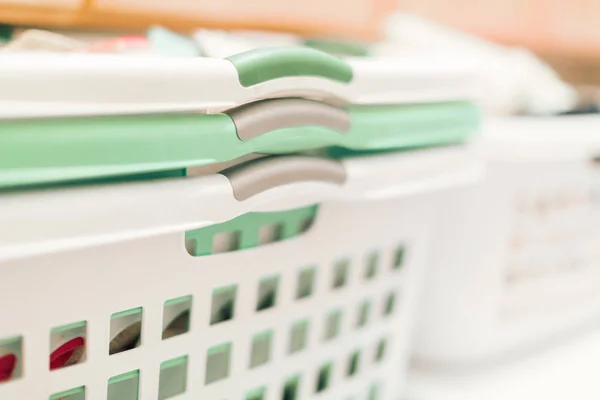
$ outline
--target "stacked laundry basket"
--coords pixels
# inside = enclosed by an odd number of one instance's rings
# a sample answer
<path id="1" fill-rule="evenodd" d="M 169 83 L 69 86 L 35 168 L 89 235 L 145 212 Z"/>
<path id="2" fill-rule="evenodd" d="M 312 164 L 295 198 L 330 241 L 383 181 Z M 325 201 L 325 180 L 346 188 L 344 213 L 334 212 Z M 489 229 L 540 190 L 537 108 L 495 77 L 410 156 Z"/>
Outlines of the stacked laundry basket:
<path id="1" fill-rule="evenodd" d="M 471 70 L 425 60 L 341 60 L 309 48 L 262 49 L 223 59 L 180 59 L 77 55 L 14 55 L 0 60 L 0 271 L 2 283 L 0 337 L 0 399 L 130 400 L 146 399 L 396 399 L 401 391 L 415 301 L 434 223 L 432 209 L 444 206 L 444 190 L 469 185 L 480 175 L 470 140 L 479 129 L 479 112 L 472 103 Z M 424 196 L 436 190 L 440 196 Z"/>
<path id="2" fill-rule="evenodd" d="M 489 120 L 484 129 L 482 147 L 486 164 L 486 177 L 480 184 L 454 196 L 454 202 L 469 203 L 461 210 L 441 210 L 437 217 L 445 233 L 437 237 L 423 298 L 415 354 L 423 367 L 445 370 L 470 369 L 542 347 L 566 336 L 597 325 L 600 314 L 600 191 L 600 118 L 596 115 L 551 117 L 518 117 Z"/>

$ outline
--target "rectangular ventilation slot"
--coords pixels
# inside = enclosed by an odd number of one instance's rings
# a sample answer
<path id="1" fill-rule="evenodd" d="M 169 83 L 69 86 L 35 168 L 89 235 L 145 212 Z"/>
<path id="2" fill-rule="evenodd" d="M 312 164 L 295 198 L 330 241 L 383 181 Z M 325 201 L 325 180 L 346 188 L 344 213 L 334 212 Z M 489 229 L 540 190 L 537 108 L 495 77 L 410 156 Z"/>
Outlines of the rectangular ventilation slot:
<path id="1" fill-rule="evenodd" d="M 325 391 L 330 385 L 330 381 L 332 368 L 332 364 L 330 363 L 321 367 L 318 372 L 316 385 L 315 389 L 315 393 L 319 393 Z"/>
<path id="2" fill-rule="evenodd" d="M 141 346 L 142 340 L 142 325 L 143 309 L 141 307 L 113 314 L 111 317 L 110 326 L 110 333 L 109 354 L 112 355 L 131 350 Z"/>
<path id="3" fill-rule="evenodd" d="M 107 400 L 138 400 L 139 392 L 139 380 L 140 374 L 139 370 L 138 370 L 116 376 L 109 379 L 108 384 L 108 393 Z"/>
<path id="4" fill-rule="evenodd" d="M 372 384 L 369 389 L 367 399 L 370 400 L 378 400 L 379 396 L 379 386 L 376 384 Z"/>
<path id="5" fill-rule="evenodd" d="M 377 363 L 381 362 L 385 357 L 386 353 L 387 343 L 385 339 L 381 339 L 378 343 L 376 347 L 376 349 L 374 361 Z"/>
<path id="6" fill-rule="evenodd" d="M 50 396 L 49 400 L 86 400 L 86 393 L 85 386 L 80 387 L 76 388 L 55 394 Z"/>
<path id="7" fill-rule="evenodd" d="M 252 338 L 251 353 L 249 367 L 251 369 L 265 364 L 269 361 L 271 353 L 272 335 L 272 331 L 268 331 L 256 335 Z"/>
<path id="8" fill-rule="evenodd" d="M 363 327 L 367 325 L 369 319 L 370 309 L 370 302 L 369 300 L 365 300 L 359 305 L 357 318 L 356 327 L 359 328 Z"/>
<path id="9" fill-rule="evenodd" d="M 214 347 L 208 350 L 206 361 L 205 383 L 206 385 L 229 378 L 230 366 L 231 344 L 226 344 Z"/>
<path id="10" fill-rule="evenodd" d="M 299 271 L 298 276 L 296 294 L 296 299 L 301 299 L 306 298 L 312 295 L 314 289 L 314 285 L 316 273 L 316 269 L 313 267 L 309 267 L 311 268 L 306 268 Z"/>
<path id="11" fill-rule="evenodd" d="M 235 285 L 220 288 L 213 290 L 210 323 L 212 325 L 234 319 L 235 307 L 235 303 L 237 288 Z"/>
<path id="12" fill-rule="evenodd" d="M 376 276 L 379 262 L 379 255 L 377 252 L 373 252 L 368 255 L 366 265 L 364 276 L 366 280 L 368 280 L 372 279 Z"/>
<path id="13" fill-rule="evenodd" d="M 355 351 L 350 357 L 348 364 L 347 375 L 349 377 L 351 377 L 357 374 L 359 367 L 360 357 L 360 353 L 359 351 Z"/>
<path id="14" fill-rule="evenodd" d="M 341 320 L 342 315 L 340 310 L 332 312 L 328 315 L 326 319 L 324 339 L 326 341 L 336 338 L 340 334 Z"/>
<path id="15" fill-rule="evenodd" d="M 262 388 L 256 389 L 251 391 L 246 394 L 245 400 L 266 400 L 266 390 L 263 386 Z"/>
<path id="16" fill-rule="evenodd" d="M 163 314 L 163 322 L 162 339 L 164 340 L 169 338 L 187 333 L 190 328 L 190 320 L 192 301 L 192 295 L 166 301 L 164 305 Z"/>
<path id="17" fill-rule="evenodd" d="M 268 224 L 260 227 L 259 234 L 259 245 L 263 245 L 279 241 L 283 239 L 284 228 L 283 224 Z"/>
<path id="18" fill-rule="evenodd" d="M 401 244 L 396 250 L 394 254 L 393 266 L 393 270 L 394 269 L 398 270 L 399 268 L 400 270 L 403 265 L 405 256 L 405 247 Z"/>
<path id="19" fill-rule="evenodd" d="M 231 232 L 224 232 L 216 233 L 213 238 L 212 249 L 212 253 L 215 254 L 230 252 L 235 251 L 240 249 L 241 236 L 241 232 L 237 231 Z"/>
<path id="20" fill-rule="evenodd" d="M 299 400 L 299 387 L 300 377 L 296 376 L 286 380 L 282 392 L 281 400 Z"/>
<path id="21" fill-rule="evenodd" d="M 387 296 L 384 303 L 383 312 L 382 314 L 385 316 L 389 316 L 389 315 L 393 314 L 395 306 L 396 300 L 396 296 L 394 292 L 390 292 Z"/>
<path id="22" fill-rule="evenodd" d="M 333 279 L 332 286 L 335 290 L 341 288 L 346 285 L 348 279 L 349 271 L 349 260 L 340 260 L 335 264 L 334 269 Z"/>
<path id="23" fill-rule="evenodd" d="M 19 379 L 22 375 L 23 361 L 23 338 L 19 336 L 4 339 L 0 339 L 0 384 L 13 380 Z"/>
<path id="24" fill-rule="evenodd" d="M 259 284 L 256 311 L 260 311 L 274 307 L 276 303 L 277 297 L 277 292 L 279 281 L 279 277 L 275 276 L 262 279 Z"/>
<path id="25" fill-rule="evenodd" d="M 86 341 L 87 323 L 84 321 L 53 328 L 50 333 L 50 349 L 49 366 L 50 370 L 54 370 L 68 367 L 77 364 L 84 363 L 86 356 Z"/>
<path id="26" fill-rule="evenodd" d="M 301 321 L 294 324 L 291 329 L 289 349 L 289 353 L 292 354 L 301 351 L 306 348 L 307 344 L 308 331 L 309 327 L 308 321 Z"/>
<path id="27" fill-rule="evenodd" d="M 162 362 L 160 366 L 159 385 L 159 393 L 158 400 L 164 400 L 177 396 L 186 392 L 187 388 L 188 356 L 183 356 L 178 358 Z"/>
<path id="28" fill-rule="evenodd" d="M 314 222 L 314 216 L 309 216 L 311 217 L 308 217 L 301 219 L 299 227 L 299 231 L 302 233 L 307 232 L 312 226 Z"/>

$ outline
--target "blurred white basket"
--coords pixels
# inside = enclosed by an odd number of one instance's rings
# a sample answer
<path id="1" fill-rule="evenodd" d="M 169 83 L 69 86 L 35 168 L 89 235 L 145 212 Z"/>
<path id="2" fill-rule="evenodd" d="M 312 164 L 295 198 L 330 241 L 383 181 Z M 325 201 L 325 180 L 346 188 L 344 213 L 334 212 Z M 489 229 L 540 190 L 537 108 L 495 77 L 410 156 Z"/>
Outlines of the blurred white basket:
<path id="1" fill-rule="evenodd" d="M 600 169 L 598 163 L 600 152 L 600 119 L 591 115 L 535 119 L 519 118 L 490 122 L 484 130 L 484 139 L 487 156 L 487 176 L 480 186 L 455 194 L 455 201 L 463 202 L 462 212 L 442 210 L 431 269 L 427 272 L 427 282 L 417 339 L 416 357 L 426 367 L 455 367 L 461 364 L 470 366 L 540 345 L 544 342 L 582 328 L 597 321 L 600 316 Z"/>

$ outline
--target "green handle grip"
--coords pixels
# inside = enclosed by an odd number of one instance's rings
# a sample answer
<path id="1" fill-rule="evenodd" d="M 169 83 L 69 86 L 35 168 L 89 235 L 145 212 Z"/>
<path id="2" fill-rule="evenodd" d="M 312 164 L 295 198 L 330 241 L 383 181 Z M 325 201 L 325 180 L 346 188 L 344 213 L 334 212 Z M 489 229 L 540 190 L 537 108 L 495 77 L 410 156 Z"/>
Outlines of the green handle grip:
<path id="1" fill-rule="evenodd" d="M 264 82 L 279 78 L 297 76 L 310 76 L 321 77 L 340 82 L 347 83 L 353 79 L 353 72 L 351 67 L 340 59 L 327 53 L 307 47 L 292 47 L 288 48 L 267 48 L 254 50 L 237 54 L 227 58 L 237 69 L 240 83 L 245 87 L 249 87 Z"/>

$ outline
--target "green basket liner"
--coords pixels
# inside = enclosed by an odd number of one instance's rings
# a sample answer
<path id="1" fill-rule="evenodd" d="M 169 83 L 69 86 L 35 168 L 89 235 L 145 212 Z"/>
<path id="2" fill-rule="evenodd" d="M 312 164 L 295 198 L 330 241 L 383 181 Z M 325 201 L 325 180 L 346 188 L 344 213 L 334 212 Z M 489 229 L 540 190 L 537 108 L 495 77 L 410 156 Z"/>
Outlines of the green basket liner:
<path id="1" fill-rule="evenodd" d="M 348 132 L 340 133 L 321 126 L 304 126 L 278 129 L 246 141 L 239 140 L 233 120 L 227 114 L 184 114 L 12 120 L 0 121 L 0 188 L 14 187 L 154 173 L 228 161 L 251 153 L 284 154 L 335 146 L 355 150 L 379 150 L 429 146 L 463 141 L 478 130 L 480 116 L 478 108 L 469 102 L 452 102 L 417 105 L 348 107 L 352 127 Z"/>

